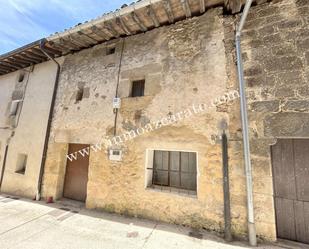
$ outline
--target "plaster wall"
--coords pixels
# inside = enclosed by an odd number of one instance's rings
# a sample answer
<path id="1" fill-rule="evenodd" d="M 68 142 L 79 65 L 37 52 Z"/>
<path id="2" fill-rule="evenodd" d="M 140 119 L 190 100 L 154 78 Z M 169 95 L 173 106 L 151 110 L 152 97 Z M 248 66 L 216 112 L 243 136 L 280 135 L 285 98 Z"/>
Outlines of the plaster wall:
<path id="1" fill-rule="evenodd" d="M 56 74 L 56 67 L 53 62 L 46 62 L 34 66 L 33 68 L 26 68 L 23 72 L 19 71 L 0 77 L 1 96 L 0 100 L 4 103 L 1 106 L 1 123 L 8 122 L 6 109 L 9 108 L 12 97 L 13 91 L 22 91 L 24 97 L 18 110 L 18 114 L 15 122 L 11 123 L 9 135 L 13 132 L 9 142 L 9 146 L 1 190 L 3 192 L 32 198 L 36 195 L 37 185 L 42 157 L 48 118 L 53 90 Z M 26 170 L 24 174 L 16 173 L 18 160 L 20 154 L 27 155 L 27 159 Z M 24 82 L 18 83 L 19 74 L 25 72 Z M 0 140 L 4 145 L 5 136 Z M 3 158 L 3 148 L 2 148 L 1 158 Z"/>

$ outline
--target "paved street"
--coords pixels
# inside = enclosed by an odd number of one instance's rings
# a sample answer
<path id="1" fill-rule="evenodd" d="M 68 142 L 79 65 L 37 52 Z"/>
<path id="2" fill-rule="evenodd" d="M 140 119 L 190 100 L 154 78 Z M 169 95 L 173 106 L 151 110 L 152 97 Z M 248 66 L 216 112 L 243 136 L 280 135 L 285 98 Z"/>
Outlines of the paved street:
<path id="1" fill-rule="evenodd" d="M 192 238 L 192 230 L 182 227 L 138 219 L 121 217 L 122 216 L 86 210 L 75 203 L 46 204 L 43 202 L 37 202 L 0 195 L 0 249 L 14 248 L 33 249 L 67 248 L 74 249 L 85 248 L 89 249 L 102 248 L 107 249 L 112 248 L 114 249 L 123 248 L 127 249 L 132 248 L 136 249 L 181 248 L 199 249 L 200 248 L 225 248 L 223 249 L 249 248 L 245 242 L 235 242 L 231 244 L 225 244 L 221 238 L 206 232 L 194 233 Z M 260 245 L 260 248 L 284 248 L 270 245 Z"/>

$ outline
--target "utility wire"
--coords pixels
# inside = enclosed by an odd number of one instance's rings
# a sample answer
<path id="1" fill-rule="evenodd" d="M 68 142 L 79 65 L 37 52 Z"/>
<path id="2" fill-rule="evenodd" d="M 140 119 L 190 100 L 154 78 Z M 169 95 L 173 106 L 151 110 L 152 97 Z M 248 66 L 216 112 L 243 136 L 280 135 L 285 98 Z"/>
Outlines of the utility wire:
<path id="1" fill-rule="evenodd" d="M 118 96 L 118 92 L 120 79 L 120 75 L 122 63 L 123 54 L 124 50 L 125 42 L 125 38 L 122 38 L 122 46 L 121 51 L 119 64 L 118 69 L 117 79 L 117 83 L 115 97 L 116 99 Z M 117 122 L 118 114 L 118 110 L 116 107 L 114 110 L 115 115 L 114 124 L 114 136 L 116 136 L 117 130 Z"/>

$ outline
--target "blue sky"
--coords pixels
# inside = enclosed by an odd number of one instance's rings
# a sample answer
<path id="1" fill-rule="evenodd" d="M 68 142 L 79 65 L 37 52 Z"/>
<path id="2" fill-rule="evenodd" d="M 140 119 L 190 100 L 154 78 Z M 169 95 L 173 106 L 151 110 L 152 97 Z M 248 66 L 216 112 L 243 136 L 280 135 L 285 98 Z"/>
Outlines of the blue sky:
<path id="1" fill-rule="evenodd" d="M 44 37 L 46 37 L 55 32 L 58 32 L 82 22 L 92 19 L 107 12 L 120 8 L 121 5 L 125 3 L 131 3 L 133 0 L 0 0 L 0 54 L 5 53 Z"/>

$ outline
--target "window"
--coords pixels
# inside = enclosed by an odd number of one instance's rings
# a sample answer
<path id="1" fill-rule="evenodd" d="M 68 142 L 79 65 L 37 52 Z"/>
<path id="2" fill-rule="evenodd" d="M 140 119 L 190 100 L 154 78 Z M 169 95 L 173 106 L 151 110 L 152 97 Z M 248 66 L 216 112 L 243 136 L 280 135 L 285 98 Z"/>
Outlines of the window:
<path id="1" fill-rule="evenodd" d="M 84 92 L 84 88 L 83 87 L 79 87 L 79 88 L 76 94 L 76 102 L 78 102 L 82 100 L 83 98 Z"/>
<path id="2" fill-rule="evenodd" d="M 137 81 L 133 81 L 132 84 L 131 97 L 137 97 L 144 96 L 145 80 L 139 80 Z"/>
<path id="3" fill-rule="evenodd" d="M 25 154 L 19 153 L 17 159 L 17 163 L 15 173 L 21 174 L 25 174 L 27 162 L 27 155 Z"/>
<path id="4" fill-rule="evenodd" d="M 24 81 L 25 73 L 24 72 L 20 72 L 18 79 L 18 81 L 19 83 Z"/>
<path id="5" fill-rule="evenodd" d="M 185 190 L 196 191 L 197 187 L 197 174 L 196 157 L 196 153 L 192 152 L 166 151 L 155 150 L 153 156 L 153 164 L 152 185 L 157 186 L 155 185 L 163 186 L 172 187 Z"/>
<path id="6" fill-rule="evenodd" d="M 116 50 L 115 47 L 110 47 L 112 48 L 107 48 L 107 53 L 105 54 L 109 55 L 114 54 Z"/>

